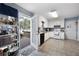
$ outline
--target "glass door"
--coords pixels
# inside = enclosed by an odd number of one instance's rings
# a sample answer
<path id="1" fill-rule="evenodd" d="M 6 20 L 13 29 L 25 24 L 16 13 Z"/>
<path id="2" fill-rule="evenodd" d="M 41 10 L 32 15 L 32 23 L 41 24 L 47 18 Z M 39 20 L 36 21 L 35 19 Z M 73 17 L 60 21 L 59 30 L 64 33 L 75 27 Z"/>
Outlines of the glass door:
<path id="1" fill-rule="evenodd" d="M 29 18 L 25 16 L 21 16 L 19 20 L 20 30 L 20 49 L 22 49 L 28 46 L 29 44 L 30 46 L 30 18 Z"/>

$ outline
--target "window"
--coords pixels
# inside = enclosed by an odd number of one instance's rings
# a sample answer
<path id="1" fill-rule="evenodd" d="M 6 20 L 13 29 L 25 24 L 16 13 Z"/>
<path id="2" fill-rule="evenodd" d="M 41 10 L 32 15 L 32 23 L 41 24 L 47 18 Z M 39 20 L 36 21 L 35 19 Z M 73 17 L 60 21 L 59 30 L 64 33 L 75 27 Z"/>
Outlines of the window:
<path id="1" fill-rule="evenodd" d="M 26 30 L 30 30 L 30 20 L 28 18 L 22 17 L 21 16 L 20 23 L 20 29 Z"/>

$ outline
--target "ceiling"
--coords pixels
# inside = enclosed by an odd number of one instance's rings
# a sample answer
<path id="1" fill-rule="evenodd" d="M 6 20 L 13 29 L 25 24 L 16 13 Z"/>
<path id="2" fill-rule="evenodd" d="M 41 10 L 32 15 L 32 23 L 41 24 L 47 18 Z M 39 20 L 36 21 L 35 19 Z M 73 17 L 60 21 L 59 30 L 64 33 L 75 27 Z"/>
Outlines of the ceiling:
<path id="1" fill-rule="evenodd" d="M 69 17 L 78 16 L 79 14 L 79 4 L 77 3 L 15 3 L 18 5 L 22 7 L 27 10 L 39 15 L 41 15 L 45 17 L 50 20 L 51 19 L 53 18 L 47 14 L 49 13 L 47 12 L 51 12 L 50 11 L 55 9 L 57 12 L 60 18 L 61 17 Z"/>

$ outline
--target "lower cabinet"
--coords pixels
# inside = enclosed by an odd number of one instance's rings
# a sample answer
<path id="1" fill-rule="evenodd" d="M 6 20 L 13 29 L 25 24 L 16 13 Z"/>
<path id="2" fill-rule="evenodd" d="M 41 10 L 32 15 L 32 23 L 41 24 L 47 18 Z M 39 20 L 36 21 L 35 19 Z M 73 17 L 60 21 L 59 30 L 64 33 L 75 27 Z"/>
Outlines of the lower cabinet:
<path id="1" fill-rule="evenodd" d="M 49 32 L 45 33 L 45 41 L 50 38 L 59 39 L 64 39 L 64 32 L 62 32 L 56 33 L 52 31 L 53 32 Z"/>

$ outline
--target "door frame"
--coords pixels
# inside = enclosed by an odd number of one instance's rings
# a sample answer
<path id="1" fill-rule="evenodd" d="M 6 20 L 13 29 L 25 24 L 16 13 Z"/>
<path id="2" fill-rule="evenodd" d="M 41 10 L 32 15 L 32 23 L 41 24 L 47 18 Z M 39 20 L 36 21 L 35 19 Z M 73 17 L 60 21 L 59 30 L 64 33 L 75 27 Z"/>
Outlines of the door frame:
<path id="1" fill-rule="evenodd" d="M 19 27 L 19 51 L 21 49 L 21 36 L 20 36 L 20 31 L 22 30 L 20 29 L 20 19 L 25 19 L 23 17 L 26 17 L 26 19 L 29 19 L 30 22 L 30 41 L 31 41 L 31 21 L 32 21 L 30 17 L 26 16 L 25 14 L 21 13 L 21 15 L 19 15 L 19 21 L 18 21 L 18 24 L 19 24 L 18 28 Z M 31 42 L 30 42 L 31 45 Z M 19 13 L 20 14 L 20 13 Z"/>
<path id="2" fill-rule="evenodd" d="M 39 22 L 38 24 L 39 16 L 38 15 L 34 15 L 31 19 L 31 25 L 30 23 L 31 29 L 31 36 L 30 34 L 31 37 L 30 42 L 33 47 L 38 50 L 39 44 L 39 37 L 38 28 Z M 31 27 L 35 25 L 33 25 L 33 21 L 34 19 L 37 23 L 37 28 L 36 26 L 37 30 L 35 33 L 33 33 L 33 27 Z M 36 45 L 33 41 L 33 34 L 37 35 L 36 36 L 37 40 L 36 41 Z"/>

